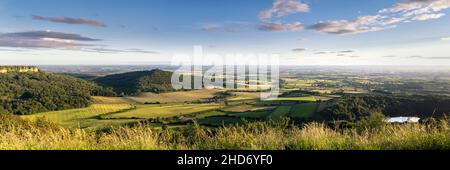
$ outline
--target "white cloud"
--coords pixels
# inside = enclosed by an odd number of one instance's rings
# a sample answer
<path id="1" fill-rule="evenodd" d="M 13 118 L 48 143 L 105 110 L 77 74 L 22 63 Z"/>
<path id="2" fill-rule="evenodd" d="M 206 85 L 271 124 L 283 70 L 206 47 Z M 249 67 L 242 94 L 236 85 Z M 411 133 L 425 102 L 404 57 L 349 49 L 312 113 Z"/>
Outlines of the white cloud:
<path id="1" fill-rule="evenodd" d="M 363 19 L 365 20 L 361 20 L 361 18 L 356 19 L 358 20 L 350 21 L 344 20 L 320 22 L 308 27 L 310 29 L 312 29 L 318 32 L 322 32 L 332 34 L 336 34 L 340 35 L 351 34 L 363 33 L 368 32 L 377 31 L 394 28 L 396 26 L 392 25 L 388 26 L 383 25 L 384 21 L 370 21 L 374 18 L 372 18 L 369 20 Z"/>
<path id="2" fill-rule="evenodd" d="M 0 47 L 35 48 L 49 48 L 72 49 L 77 49 L 83 46 L 92 46 L 91 44 L 77 43 L 80 42 L 95 41 L 99 41 L 99 39 L 95 39 L 87 37 L 82 36 L 77 34 L 71 34 L 59 32 L 45 31 L 27 31 L 29 32 L 24 32 L 6 33 L 0 34 Z"/>
<path id="3" fill-rule="evenodd" d="M 295 22 L 291 23 L 263 23 L 260 27 L 260 29 L 265 31 L 280 32 L 294 32 L 302 30 L 304 27 L 304 25 L 302 23 L 298 22 Z"/>
<path id="4" fill-rule="evenodd" d="M 263 22 L 259 27 L 259 29 L 264 31 L 279 32 L 294 32 L 298 31 L 303 30 L 304 26 L 301 22 L 297 22 L 283 23 L 280 21 L 275 22 L 271 21 L 274 17 L 275 14 L 279 18 L 291 14 L 300 13 L 304 13 L 309 12 L 309 5 L 298 0 L 275 0 L 271 8 L 261 11 L 259 15 L 259 19 Z"/>
<path id="5" fill-rule="evenodd" d="M 439 12 L 445 9 L 450 8 L 450 0 L 408 0 L 395 4 L 392 7 L 380 10 L 377 15 L 360 16 L 354 20 L 350 21 L 346 20 L 336 20 L 323 22 L 319 22 L 307 28 L 312 29 L 318 32 L 322 32 L 332 34 L 337 34 L 341 35 L 346 34 L 352 34 L 361 33 L 384 30 L 393 28 L 397 27 L 397 23 L 407 23 L 413 21 L 422 21 L 441 18 L 441 17 L 445 16 L 445 13 Z"/>
<path id="6" fill-rule="evenodd" d="M 421 21 L 433 19 L 437 19 L 443 16 L 445 16 L 445 14 L 444 13 L 441 13 L 437 14 L 424 14 L 418 15 L 411 19 L 414 20 Z"/>
<path id="7" fill-rule="evenodd" d="M 297 0 L 275 0 L 271 8 L 265 10 L 261 12 L 260 11 L 259 18 L 262 20 L 264 20 L 271 19 L 276 13 L 277 17 L 282 17 L 287 15 L 290 14 L 300 13 L 309 12 L 309 5 Z"/>
<path id="8" fill-rule="evenodd" d="M 381 10 L 380 13 L 384 14 L 385 15 L 397 15 L 402 16 L 408 19 L 421 21 L 433 19 L 437 19 L 445 15 L 446 14 L 439 12 L 443 10 L 450 8 L 450 0 L 406 0 L 408 1 L 401 2 L 393 5 L 392 7 Z"/>
<path id="9" fill-rule="evenodd" d="M 43 16 L 33 15 L 32 18 L 33 20 L 37 20 L 53 22 L 57 23 L 74 24 L 86 25 L 98 27 L 106 27 L 106 24 L 100 21 L 91 19 L 80 18 L 62 17 L 47 17 Z"/>
<path id="10" fill-rule="evenodd" d="M 381 10 L 380 13 L 387 13 L 385 14 L 402 12 L 404 13 L 407 12 L 416 12 L 420 13 L 429 12 L 438 12 L 442 10 L 446 9 L 450 7 L 450 1 L 448 0 L 407 0 L 393 5 L 392 7 Z"/>
<path id="11" fill-rule="evenodd" d="M 440 39 L 443 41 L 450 41 L 450 37 L 444 37 Z"/>
<path id="12" fill-rule="evenodd" d="M 215 31 L 221 28 L 221 26 L 217 24 L 207 24 L 202 27 L 202 31 L 208 32 Z"/>

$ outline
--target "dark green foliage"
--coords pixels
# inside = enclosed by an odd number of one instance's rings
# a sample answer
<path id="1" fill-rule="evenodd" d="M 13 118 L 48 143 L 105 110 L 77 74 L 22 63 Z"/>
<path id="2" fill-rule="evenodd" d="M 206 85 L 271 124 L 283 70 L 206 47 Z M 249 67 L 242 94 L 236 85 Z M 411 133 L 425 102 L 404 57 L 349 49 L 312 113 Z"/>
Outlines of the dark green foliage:
<path id="1" fill-rule="evenodd" d="M 365 118 L 364 118 L 356 123 L 356 124 L 359 129 L 359 130 L 370 129 L 378 129 L 383 126 L 386 125 L 385 118 L 385 117 L 382 113 L 376 112 L 374 112 L 369 116 Z"/>
<path id="2" fill-rule="evenodd" d="M 431 117 L 441 117 L 450 113 L 450 100 L 448 97 L 430 96 L 407 96 L 385 95 L 374 95 L 370 96 L 349 96 L 339 99 L 335 105 L 326 109 L 320 113 L 321 116 L 329 120 L 345 120 L 354 121 L 369 117 L 374 113 L 382 113 L 386 116 L 390 117 L 405 116 L 413 116 L 422 118 Z"/>
<path id="3" fill-rule="evenodd" d="M 157 69 L 150 71 L 145 71 L 131 72 L 107 76 L 95 79 L 96 82 L 102 85 L 113 88 L 116 93 L 120 94 L 135 95 L 144 92 L 153 92 L 158 93 L 174 91 L 171 84 L 171 78 L 173 73 L 168 71 L 164 71 Z"/>
<path id="4" fill-rule="evenodd" d="M 115 95 L 112 91 L 87 81 L 69 76 L 41 72 L 29 73 L 12 73 L 0 74 L 0 112 L 4 112 L 22 115 L 48 111 L 86 107 L 91 104 L 91 99 L 90 95 Z"/>

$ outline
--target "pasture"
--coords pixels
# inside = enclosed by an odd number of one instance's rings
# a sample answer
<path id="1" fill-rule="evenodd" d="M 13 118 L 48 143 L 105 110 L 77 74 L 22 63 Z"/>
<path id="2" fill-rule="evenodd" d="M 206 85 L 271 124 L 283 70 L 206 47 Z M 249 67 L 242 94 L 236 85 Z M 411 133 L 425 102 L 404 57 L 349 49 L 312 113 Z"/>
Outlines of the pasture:
<path id="1" fill-rule="evenodd" d="M 177 103 L 190 102 L 205 99 L 213 98 L 219 90 L 213 90 L 201 89 L 203 90 L 184 91 L 174 92 L 156 94 L 158 93 L 144 93 L 138 96 L 133 96 L 125 97 L 125 98 L 135 102 L 138 103 L 144 104 L 145 103 L 157 103 L 155 102 L 164 103 Z"/>
<path id="2" fill-rule="evenodd" d="M 94 126 L 98 127 L 119 124 L 128 123 L 131 121 L 125 120 L 116 120 L 112 121 L 98 120 L 97 117 L 103 115 L 108 114 L 125 111 L 132 109 L 134 105 L 126 104 L 95 104 L 86 108 L 65 110 L 59 111 L 45 112 L 32 115 L 25 115 L 20 117 L 31 120 L 35 120 L 39 118 L 43 118 L 52 122 L 68 127 L 89 127 Z"/>
<path id="3" fill-rule="evenodd" d="M 276 108 L 272 113 L 267 116 L 267 120 L 279 120 L 283 117 L 289 116 L 290 110 L 291 110 L 291 106 L 279 106 L 278 108 L 277 106 L 277 110 Z"/>
<path id="4" fill-rule="evenodd" d="M 303 103 L 301 104 L 297 104 L 293 106 L 292 107 L 289 114 L 291 117 L 298 118 L 308 118 L 312 117 L 317 110 L 317 108 L 319 104 L 317 103 Z"/>
<path id="5" fill-rule="evenodd" d="M 223 106 L 216 104 L 173 104 L 167 105 L 153 104 L 151 105 L 136 105 L 136 108 L 126 112 L 124 112 L 102 116 L 102 118 L 107 119 L 138 119 L 161 118 L 166 118 L 176 116 L 180 116 L 192 114 L 196 113 L 209 111 L 216 110 Z"/>

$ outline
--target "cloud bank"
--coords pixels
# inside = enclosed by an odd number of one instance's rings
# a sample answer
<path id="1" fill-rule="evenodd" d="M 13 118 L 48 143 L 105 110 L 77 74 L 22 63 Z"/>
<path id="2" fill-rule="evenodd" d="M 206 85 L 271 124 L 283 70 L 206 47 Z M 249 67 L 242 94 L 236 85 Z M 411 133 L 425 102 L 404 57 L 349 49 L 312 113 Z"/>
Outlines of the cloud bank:
<path id="1" fill-rule="evenodd" d="M 301 22 L 297 22 L 285 23 L 278 21 L 274 22 L 272 18 L 280 18 L 291 14 L 302 13 L 306 13 L 310 11 L 309 5 L 300 1 L 296 0 L 275 0 L 271 8 L 261 11 L 259 15 L 259 19 L 263 22 L 258 29 L 265 31 L 276 32 L 294 32 L 298 31 L 303 30 L 304 26 Z"/>
<path id="2" fill-rule="evenodd" d="M 26 32 L 0 33 L 0 47 L 11 48 L 22 48 L 19 50 L 30 49 L 49 49 L 72 50 L 78 50 L 86 52 L 109 53 L 135 53 L 154 54 L 158 54 L 158 52 L 144 50 L 135 48 L 125 49 L 126 50 L 105 48 L 104 45 L 92 44 L 87 42 L 94 42 L 101 41 L 101 39 L 96 39 L 79 35 L 80 34 L 73 34 L 60 32 L 46 31 L 28 31 Z M 15 49 L 0 49 L 0 51 L 18 51 Z"/>
<path id="3" fill-rule="evenodd" d="M 79 48 L 82 46 L 93 46 L 89 44 L 79 43 L 81 42 L 85 42 L 100 41 L 100 39 L 95 39 L 87 37 L 82 36 L 77 34 L 71 34 L 59 32 L 45 31 L 27 31 L 29 32 L 0 33 L 0 47 L 10 47 L 33 48 L 51 48 L 74 49 Z"/>
<path id="4" fill-rule="evenodd" d="M 389 8 L 382 9 L 375 15 L 360 16 L 351 21 L 345 20 L 322 21 L 308 27 L 308 29 L 323 33 L 343 35 L 348 34 L 353 34 L 377 31 L 389 29 L 397 27 L 397 24 L 415 21 L 422 21 L 441 18 L 446 14 L 441 11 L 450 8 L 450 0 L 406 0 L 395 4 Z"/>
<path id="5" fill-rule="evenodd" d="M 275 0 L 271 8 L 264 10 L 260 12 L 259 17 L 262 21 L 263 20 L 271 19 L 276 13 L 277 17 L 281 17 L 285 16 L 289 14 L 302 13 L 309 12 L 309 5 L 306 4 L 299 1 L 293 0 Z"/>
<path id="6" fill-rule="evenodd" d="M 47 21 L 56 23 L 75 24 L 92 26 L 99 27 L 106 27 L 106 24 L 100 21 L 95 20 L 91 19 L 78 18 L 64 17 L 47 17 L 43 16 L 33 15 L 32 18 L 34 20 Z"/>

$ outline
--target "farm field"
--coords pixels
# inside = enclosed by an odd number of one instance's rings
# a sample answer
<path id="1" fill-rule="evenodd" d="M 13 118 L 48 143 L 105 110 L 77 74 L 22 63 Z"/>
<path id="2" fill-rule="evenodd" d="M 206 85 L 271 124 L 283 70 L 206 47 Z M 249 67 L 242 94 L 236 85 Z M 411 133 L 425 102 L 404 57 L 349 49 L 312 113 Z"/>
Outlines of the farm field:
<path id="1" fill-rule="evenodd" d="M 277 106 L 277 110 L 276 108 L 272 113 L 268 115 L 267 119 L 270 120 L 278 120 L 283 117 L 288 116 L 289 116 L 290 110 L 291 110 L 291 106 L 279 106 L 278 108 Z"/>
<path id="2" fill-rule="evenodd" d="M 227 115 L 226 113 L 219 111 L 208 111 L 210 112 L 206 112 L 198 114 L 197 114 L 195 118 L 198 119 L 202 119 L 208 117 L 219 116 L 223 116 Z"/>
<path id="3" fill-rule="evenodd" d="M 136 102 L 123 97 L 108 97 L 98 96 L 93 96 L 94 102 L 94 103 L 99 104 L 136 104 Z"/>
<path id="4" fill-rule="evenodd" d="M 202 112 L 219 109 L 219 108 L 223 107 L 217 104 L 175 104 L 165 105 L 153 104 L 151 105 L 137 105 L 134 109 L 121 113 L 113 114 L 102 116 L 102 118 L 107 119 L 137 119 L 162 118 L 166 118 L 176 116 L 180 116 L 187 115 L 195 113 Z"/>
<path id="5" fill-rule="evenodd" d="M 318 100 L 319 100 L 319 98 L 315 96 L 306 96 L 302 97 L 280 97 L 276 98 L 268 99 L 268 101 L 297 101 L 310 102 L 314 102 Z"/>
<path id="6" fill-rule="evenodd" d="M 120 104 L 95 104 L 87 108 L 48 112 L 31 115 L 21 116 L 23 119 L 35 120 L 39 118 L 43 118 L 47 120 L 61 125 L 67 127 L 94 128 L 102 128 L 136 122 L 143 119 L 156 118 L 166 118 L 176 116 L 186 115 L 218 109 L 222 106 L 215 104 L 190 104 L 168 105 L 142 105 Z M 203 115 L 205 117 L 212 115 Z"/>
<path id="7" fill-rule="evenodd" d="M 271 110 L 274 108 L 270 107 L 266 107 L 258 106 L 247 104 L 240 104 L 242 105 L 229 106 L 222 109 L 221 110 L 221 111 L 228 112 L 245 112 L 258 111 Z"/>
<path id="8" fill-rule="evenodd" d="M 231 93 L 231 97 L 228 98 L 228 101 L 237 101 L 254 100 L 260 98 L 261 94 L 260 93 L 252 92 L 229 92 Z"/>
<path id="9" fill-rule="evenodd" d="M 95 104 L 87 108 L 64 110 L 60 111 L 46 112 L 30 115 L 20 116 L 26 119 L 35 120 L 39 118 L 43 118 L 55 123 L 60 124 L 67 127 L 91 127 L 94 125 L 98 127 L 127 123 L 129 123 L 129 120 L 114 120 L 110 121 L 98 120 L 96 117 L 107 114 L 124 111 L 128 110 L 133 108 L 133 105 L 127 104 Z"/>
<path id="10" fill-rule="evenodd" d="M 299 104 L 292 106 L 292 107 L 289 114 L 291 117 L 302 118 L 309 118 L 313 116 L 316 111 L 319 104 L 317 103 L 301 103 L 303 104 Z"/>
<path id="11" fill-rule="evenodd" d="M 202 125 L 209 126 L 214 126 L 216 127 L 224 125 L 240 123 L 244 121 L 240 118 L 231 116 L 211 116 L 213 117 L 208 117 L 201 119 L 198 120 L 198 123 Z"/>
<path id="12" fill-rule="evenodd" d="M 178 103 L 189 102 L 198 100 L 207 99 L 214 97 L 217 92 L 220 92 L 217 90 L 209 90 L 203 89 L 205 90 L 184 91 L 176 92 L 162 93 L 158 94 L 154 93 L 144 93 L 138 96 L 133 96 L 125 97 L 126 99 L 139 103 L 143 104 L 147 102 L 148 103 L 157 103 L 155 102 L 164 103 Z"/>
<path id="13" fill-rule="evenodd" d="M 250 112 L 233 113 L 229 113 L 228 115 L 241 118 L 250 119 L 264 119 L 272 112 L 268 111 L 254 111 L 252 112 L 248 111 Z"/>

